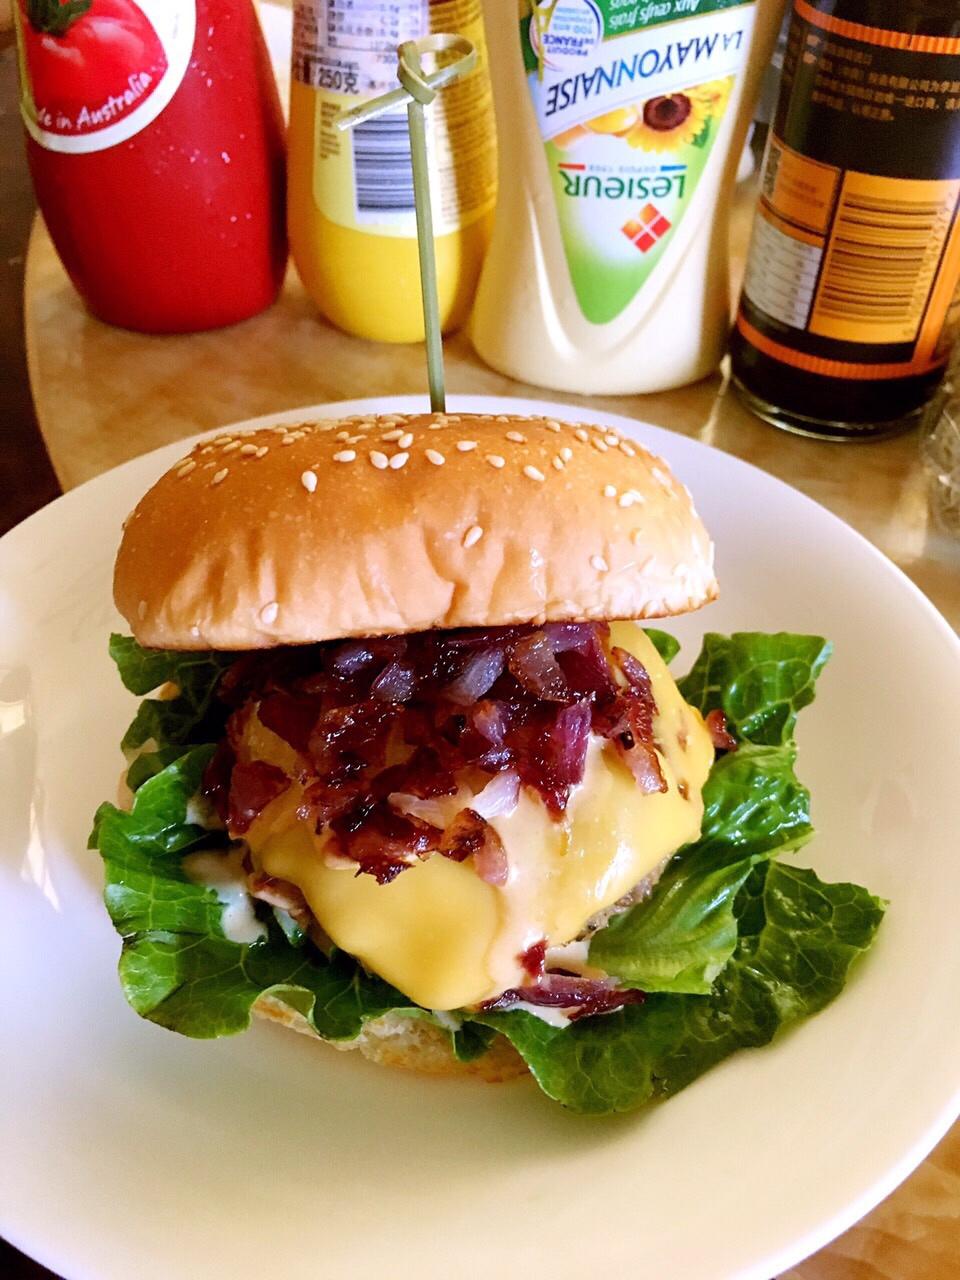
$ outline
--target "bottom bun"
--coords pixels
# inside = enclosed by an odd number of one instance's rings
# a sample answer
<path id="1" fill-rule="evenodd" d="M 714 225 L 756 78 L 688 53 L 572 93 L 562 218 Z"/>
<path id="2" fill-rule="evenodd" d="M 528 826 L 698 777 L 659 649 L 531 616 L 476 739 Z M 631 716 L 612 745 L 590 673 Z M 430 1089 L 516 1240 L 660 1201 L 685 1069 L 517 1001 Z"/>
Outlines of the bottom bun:
<path id="1" fill-rule="evenodd" d="M 366 1022 L 359 1036 L 350 1041 L 322 1041 L 304 1017 L 279 999 L 266 994 L 259 997 L 254 1006 L 256 1014 L 342 1051 L 358 1049 L 368 1059 L 381 1065 L 436 1075 L 471 1075 L 490 1083 L 500 1083 L 527 1074 L 527 1068 L 521 1057 L 504 1037 L 498 1035 L 487 1052 L 472 1061 L 462 1062 L 454 1055 L 449 1035 L 441 1028 L 421 1018 L 391 1012 Z"/>

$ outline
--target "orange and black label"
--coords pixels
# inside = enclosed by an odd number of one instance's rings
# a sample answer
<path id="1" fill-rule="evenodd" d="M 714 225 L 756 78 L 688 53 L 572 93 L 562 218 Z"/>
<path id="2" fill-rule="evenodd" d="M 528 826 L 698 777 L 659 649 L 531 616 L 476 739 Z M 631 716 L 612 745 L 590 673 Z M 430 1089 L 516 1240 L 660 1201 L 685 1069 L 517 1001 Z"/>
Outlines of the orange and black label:
<path id="1" fill-rule="evenodd" d="M 867 21 L 880 7 L 874 1 L 794 0 L 780 100 L 764 165 L 761 194 L 737 324 L 742 336 L 761 352 L 801 370 L 846 379 L 898 378 L 929 372 L 945 362 L 953 334 L 960 267 L 960 12 L 938 22 L 912 21 L 912 30 L 896 31 Z M 886 13 L 904 12 L 888 3 Z M 925 6 L 909 5 L 912 14 Z"/>

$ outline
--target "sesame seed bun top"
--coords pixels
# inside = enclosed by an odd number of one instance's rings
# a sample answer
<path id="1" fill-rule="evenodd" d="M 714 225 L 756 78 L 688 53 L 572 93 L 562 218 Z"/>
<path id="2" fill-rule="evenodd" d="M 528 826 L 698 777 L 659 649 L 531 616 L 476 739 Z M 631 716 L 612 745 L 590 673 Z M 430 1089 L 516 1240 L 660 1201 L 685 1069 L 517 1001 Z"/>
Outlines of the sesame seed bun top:
<path id="1" fill-rule="evenodd" d="M 142 499 L 125 525 L 113 580 L 116 604 L 141 644 L 172 649 L 250 649 L 364 635 L 560 620 L 655 618 L 696 609 L 716 596 L 712 545 L 687 492 L 662 461 L 611 429 L 535 417 L 454 414 L 355 416 L 218 436 L 181 459 Z"/>

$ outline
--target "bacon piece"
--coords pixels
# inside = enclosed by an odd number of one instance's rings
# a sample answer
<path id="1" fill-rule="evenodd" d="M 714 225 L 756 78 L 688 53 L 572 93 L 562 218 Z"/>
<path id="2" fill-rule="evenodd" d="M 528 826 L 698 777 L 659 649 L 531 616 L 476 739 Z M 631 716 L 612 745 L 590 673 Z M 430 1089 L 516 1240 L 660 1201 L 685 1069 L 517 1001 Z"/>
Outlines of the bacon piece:
<path id="1" fill-rule="evenodd" d="M 476 874 L 483 880 L 495 886 L 501 886 L 506 883 L 508 875 L 508 864 L 502 841 L 494 828 L 472 809 L 466 808 L 459 812 L 445 830 L 439 848 L 440 854 L 460 863 L 469 857 L 473 857 Z"/>
<path id="2" fill-rule="evenodd" d="M 321 715 L 314 726 L 309 742 L 308 750 L 320 773 L 329 772 L 336 768 L 344 754 L 357 758 L 369 765 L 383 764 L 387 738 L 398 713 L 394 706 L 371 699 L 332 708 Z"/>
<path id="3" fill-rule="evenodd" d="M 594 720 L 595 728 L 614 741 L 624 761 L 644 794 L 665 792 L 668 788 L 660 766 L 653 738 L 653 721 L 657 711 L 650 678 L 646 668 L 631 654 L 619 647 L 613 647 L 613 657 L 628 682 L 628 688 L 619 692 L 614 701 Z"/>
<path id="4" fill-rule="evenodd" d="M 332 820 L 330 824 L 340 850 L 344 856 L 358 862 L 358 873 L 371 874 L 381 884 L 387 884 L 414 862 L 419 855 L 438 848 L 443 835 L 440 829 L 409 814 L 399 814 L 383 802 L 368 797 L 349 812 Z"/>
<path id="5" fill-rule="evenodd" d="M 369 786 L 358 771 L 353 773 L 345 769 L 339 774 L 332 774 L 312 782 L 305 788 L 302 799 L 297 809 L 297 817 L 312 821 L 317 831 L 332 820 L 349 812 L 367 792 Z"/>
<path id="6" fill-rule="evenodd" d="M 656 751 L 652 744 L 634 739 L 628 742 L 628 734 L 624 734 L 617 740 L 617 750 L 631 772 L 642 794 L 665 793 L 668 789 L 668 785 L 664 777 Z"/>
<path id="7" fill-rule="evenodd" d="M 231 713 L 226 721 L 226 739 L 236 755 L 240 753 L 247 726 L 250 719 L 254 712 L 254 705 L 253 701 L 248 701 Z"/>
<path id="8" fill-rule="evenodd" d="M 526 949 L 518 958 L 525 971 L 533 978 L 540 978 L 544 974 L 546 950 L 546 939 L 541 939 Z"/>
<path id="9" fill-rule="evenodd" d="M 614 1011 L 627 1005 L 642 1004 L 646 997 L 644 992 L 634 989 L 619 989 L 611 979 L 590 979 L 579 976 L 546 972 L 532 984 L 507 990 L 479 1006 L 485 1010 L 505 1010 L 521 1003 L 567 1010 L 573 1018 Z"/>
<path id="10" fill-rule="evenodd" d="M 384 797 L 393 792 L 401 792 L 423 799 L 454 794 L 457 790 L 457 784 L 452 774 L 442 765 L 437 750 L 422 746 L 416 748 L 407 761 L 390 767 L 377 774 L 373 782 L 377 796 Z"/>
<path id="11" fill-rule="evenodd" d="M 288 788 L 290 781 L 285 773 L 277 767 L 262 761 L 256 761 L 249 763 L 238 763 L 234 766 L 231 777 L 226 821 L 230 833 L 235 836 L 244 834 L 268 805 Z"/>
<path id="12" fill-rule="evenodd" d="M 709 711 L 704 719 L 704 723 L 711 737 L 714 747 L 718 751 L 736 751 L 739 745 L 736 739 L 728 729 L 724 712 L 719 709 Z"/>
<path id="13" fill-rule="evenodd" d="M 583 780 L 591 721 L 591 705 L 584 701 L 561 708 L 548 718 L 539 717 L 527 725 L 518 754 L 518 769 L 522 780 L 539 792 L 549 811 L 557 818 L 565 811 L 571 789 Z"/>
<path id="14" fill-rule="evenodd" d="M 261 700 L 257 708 L 257 715 L 261 723 L 301 754 L 306 754 L 312 731 L 321 710 L 319 701 L 303 695 L 296 697 L 285 691 L 278 691 L 269 694 Z"/>

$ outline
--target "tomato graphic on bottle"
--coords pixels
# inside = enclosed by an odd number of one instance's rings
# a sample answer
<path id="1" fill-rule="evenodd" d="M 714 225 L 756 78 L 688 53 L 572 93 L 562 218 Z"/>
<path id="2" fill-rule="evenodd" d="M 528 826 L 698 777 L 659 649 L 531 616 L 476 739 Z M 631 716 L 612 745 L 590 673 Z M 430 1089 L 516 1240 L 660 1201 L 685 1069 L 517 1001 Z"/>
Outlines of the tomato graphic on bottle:
<path id="1" fill-rule="evenodd" d="M 154 93 L 169 65 L 163 45 L 144 11 L 132 0 L 20 0 L 24 49 L 34 108 L 47 131 L 74 136 L 113 120 Z"/>
<path id="2" fill-rule="evenodd" d="M 154 333 L 186 332 L 231 324 L 258 313 L 277 298 L 288 256 L 284 220 L 285 156 L 283 120 L 275 81 L 253 0 L 18 0 L 13 9 L 20 50 L 21 106 L 32 178 L 46 227 L 72 282 L 93 315 L 114 325 Z"/>

